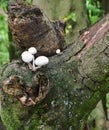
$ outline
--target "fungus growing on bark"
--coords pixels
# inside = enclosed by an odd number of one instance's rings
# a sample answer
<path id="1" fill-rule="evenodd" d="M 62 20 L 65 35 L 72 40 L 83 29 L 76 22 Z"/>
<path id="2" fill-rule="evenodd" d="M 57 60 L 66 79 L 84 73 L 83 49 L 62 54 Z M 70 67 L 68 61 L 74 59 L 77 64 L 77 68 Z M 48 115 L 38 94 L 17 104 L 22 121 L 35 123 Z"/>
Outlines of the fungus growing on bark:
<path id="1" fill-rule="evenodd" d="M 34 61 L 34 56 L 30 53 L 28 51 L 24 51 L 21 55 L 23 61 L 28 64 L 29 68 L 33 70 L 35 70 Z M 31 63 L 33 60 L 33 66 Z"/>
<path id="2" fill-rule="evenodd" d="M 37 53 L 37 49 L 34 47 L 30 47 L 28 50 L 28 52 L 32 54 L 33 55 L 35 55 Z M 34 57 L 33 60 L 33 65 L 32 70 L 35 71 L 36 70 L 34 62 Z"/>
<path id="3" fill-rule="evenodd" d="M 57 55 L 61 55 L 62 53 L 60 49 L 57 49 L 56 52 Z"/>
<path id="4" fill-rule="evenodd" d="M 28 49 L 28 51 L 25 51 L 21 55 L 23 61 L 29 65 L 29 67 L 31 70 L 36 71 L 38 68 L 40 68 L 45 65 L 49 63 L 49 59 L 46 56 L 40 56 L 38 57 L 34 60 L 34 57 L 33 54 L 36 54 L 37 52 L 36 48 L 32 47 Z M 33 64 L 30 63 L 33 61 Z M 37 65 L 35 66 L 35 65 Z M 37 67 L 36 67 L 37 66 Z"/>
<path id="5" fill-rule="evenodd" d="M 29 53 L 33 54 L 33 55 L 37 53 L 37 49 L 34 47 L 30 47 L 28 50 Z"/>
<path id="6" fill-rule="evenodd" d="M 38 66 L 35 68 L 39 68 L 43 66 L 48 64 L 49 63 L 49 59 L 45 56 L 40 56 L 36 58 L 34 62 L 35 64 L 36 65 Z"/>
<path id="7" fill-rule="evenodd" d="M 27 51 L 25 51 L 21 54 L 22 60 L 26 63 L 30 63 L 34 58 L 34 56 Z"/>

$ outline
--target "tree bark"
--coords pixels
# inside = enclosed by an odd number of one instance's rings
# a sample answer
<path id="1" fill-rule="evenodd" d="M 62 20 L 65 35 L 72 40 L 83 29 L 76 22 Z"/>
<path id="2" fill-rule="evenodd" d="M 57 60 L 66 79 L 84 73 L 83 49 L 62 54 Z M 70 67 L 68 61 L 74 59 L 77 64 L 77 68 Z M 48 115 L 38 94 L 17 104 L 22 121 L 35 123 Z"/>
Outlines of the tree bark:
<path id="1" fill-rule="evenodd" d="M 106 12 L 105 13 L 106 15 L 109 11 L 109 1 L 107 0 L 100 0 L 102 9 Z"/>
<path id="2" fill-rule="evenodd" d="M 50 130 L 83 130 L 87 120 L 89 114 L 95 107 L 98 102 L 109 90 L 109 84 L 108 80 L 109 70 L 109 44 L 108 40 L 109 36 L 109 14 L 102 19 L 102 20 L 91 27 L 90 29 L 86 31 L 76 40 L 74 44 L 70 46 L 63 50 L 63 54 L 59 55 L 53 55 L 49 57 L 50 62 L 45 66 L 41 68 L 34 72 L 29 69 L 27 65 L 20 61 L 15 61 L 8 64 L 2 69 L 2 90 L 3 88 L 2 97 L 2 102 L 1 115 L 2 119 L 8 130 L 41 130 L 39 129 Z M 48 27 L 53 25 L 47 20 L 46 22 Z M 52 33 L 56 36 L 55 38 L 57 42 L 60 37 L 57 37 L 56 33 Z M 29 12 L 29 15 L 34 14 L 34 12 L 34 11 Z M 42 21 L 46 21 L 43 18 L 43 14 L 41 14 Z M 52 26 L 48 33 L 52 30 L 55 32 Z M 35 12 L 38 16 L 38 20 L 40 19 L 37 11 Z M 23 22 L 27 22 L 25 17 Z M 40 23 L 35 25 L 39 27 Z M 12 22 L 16 22 L 15 18 Z M 28 36 L 28 30 L 26 33 Z M 23 100 L 25 96 L 26 100 Z M 52 34 L 48 36 L 52 36 Z"/>

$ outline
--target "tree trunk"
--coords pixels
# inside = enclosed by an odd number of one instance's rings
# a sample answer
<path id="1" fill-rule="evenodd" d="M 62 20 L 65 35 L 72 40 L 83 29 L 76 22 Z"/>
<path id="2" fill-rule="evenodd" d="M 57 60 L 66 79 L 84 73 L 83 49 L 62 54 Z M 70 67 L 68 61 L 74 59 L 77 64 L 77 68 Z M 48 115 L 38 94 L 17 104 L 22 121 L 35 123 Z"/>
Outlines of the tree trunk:
<path id="1" fill-rule="evenodd" d="M 63 17 L 66 17 L 69 13 L 72 6 L 72 0 L 67 0 L 69 1 L 63 0 L 56 0 L 52 1 L 52 0 L 47 1 L 43 0 L 33 0 L 33 4 L 34 4 L 38 6 L 42 9 L 43 9 L 44 13 L 47 15 L 50 20 L 61 20 L 65 18 Z"/>
<path id="2" fill-rule="evenodd" d="M 30 6 L 23 4 L 16 4 L 11 4 L 10 9 L 8 22 L 15 39 L 21 48 L 27 48 L 33 45 L 40 50 L 38 55 L 43 55 L 41 54 L 49 55 L 49 63 L 41 68 L 35 71 L 35 72 L 30 70 L 27 64 L 25 64 L 19 60 L 10 63 L 4 66 L 2 70 L 2 102 L 1 115 L 2 119 L 8 130 L 38 130 L 42 129 L 47 130 L 83 130 L 87 120 L 89 114 L 95 107 L 98 102 L 109 90 L 109 50 L 108 45 L 109 47 L 108 37 L 109 39 L 109 14 L 105 17 L 99 22 L 94 25 L 88 30 L 83 33 L 75 42 L 75 43 L 65 49 L 63 46 L 63 54 L 58 55 L 54 54 L 55 50 L 60 46 L 60 39 L 64 36 L 62 36 L 57 28 L 56 31 L 54 26 L 46 17 L 41 11 L 38 7 Z M 54 41 L 54 46 L 49 46 L 53 43 L 52 40 Z M 37 26 L 38 30 L 33 27 Z M 38 43 L 42 43 L 41 47 Z M 14 16 L 12 15 L 14 10 Z M 32 29 L 30 32 L 30 26 Z M 35 38 L 36 41 L 32 40 Z M 39 38 L 39 33 L 41 34 Z M 41 52 L 40 48 L 43 50 Z"/>
<path id="3" fill-rule="evenodd" d="M 109 1 L 107 0 L 101 0 L 101 4 L 102 8 L 105 12 L 107 14 L 109 11 Z"/>
<path id="4" fill-rule="evenodd" d="M 69 13 L 74 13 L 75 15 L 75 19 L 77 20 L 73 21 L 72 18 L 70 19 L 72 28 L 71 34 L 68 34 L 66 37 L 67 43 L 71 44 L 71 43 L 77 39 L 80 34 L 79 35 L 79 31 L 81 31 L 85 29 L 86 29 L 89 24 L 88 16 L 87 13 L 85 4 L 86 0 L 81 0 L 83 1 L 79 0 L 78 1 L 76 0 L 56 0 L 52 1 L 52 0 L 47 1 L 43 0 L 33 0 L 33 4 L 38 5 L 45 13 L 50 20 L 62 20 L 66 19 L 67 16 L 71 14 Z"/>

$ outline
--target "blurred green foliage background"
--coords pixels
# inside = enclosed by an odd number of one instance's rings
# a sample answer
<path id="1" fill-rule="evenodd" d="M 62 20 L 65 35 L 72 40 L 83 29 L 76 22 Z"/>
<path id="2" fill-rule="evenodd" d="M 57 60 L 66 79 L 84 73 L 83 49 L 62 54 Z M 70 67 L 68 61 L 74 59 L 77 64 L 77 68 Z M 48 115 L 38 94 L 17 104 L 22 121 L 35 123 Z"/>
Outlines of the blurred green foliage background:
<path id="1" fill-rule="evenodd" d="M 9 43 L 8 38 L 8 30 L 6 18 L 0 15 L 0 65 L 4 64 L 2 63 L 4 62 L 8 62 L 9 60 L 8 46 L 8 41 Z"/>
<path id="2" fill-rule="evenodd" d="M 4 62 L 8 62 L 9 60 L 8 45 L 9 41 L 8 40 L 8 31 L 7 18 L 3 15 L 1 15 L 8 12 L 6 12 L 7 8 L 6 10 L 8 2 L 8 1 L 3 2 L 2 0 L 0 2 L 0 14 L 1 12 L 0 17 L 0 64 L 1 66 Z M 4 13 L 3 11 L 4 9 Z"/>

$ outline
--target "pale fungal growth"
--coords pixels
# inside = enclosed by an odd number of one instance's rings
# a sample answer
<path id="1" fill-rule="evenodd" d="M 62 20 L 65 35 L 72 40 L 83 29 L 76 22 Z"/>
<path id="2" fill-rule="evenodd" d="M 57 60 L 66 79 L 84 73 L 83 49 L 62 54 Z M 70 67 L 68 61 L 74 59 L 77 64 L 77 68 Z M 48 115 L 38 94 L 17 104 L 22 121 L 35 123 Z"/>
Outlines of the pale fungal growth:
<path id="1" fill-rule="evenodd" d="M 45 56 L 40 56 L 36 58 L 34 62 L 35 64 L 36 65 L 37 65 L 36 69 L 37 69 L 43 66 L 48 64 L 49 63 L 49 59 Z"/>
<path id="2" fill-rule="evenodd" d="M 28 50 L 29 53 L 33 55 L 35 55 L 37 53 L 37 49 L 34 47 L 30 47 Z M 32 66 L 33 69 L 31 70 L 35 71 L 34 58 L 33 61 L 33 68 Z"/>
<path id="3" fill-rule="evenodd" d="M 26 63 L 30 63 L 34 58 L 34 56 L 27 51 L 25 51 L 21 54 L 22 60 Z"/>
<path id="4" fill-rule="evenodd" d="M 61 50 L 60 52 L 60 49 L 57 49 L 56 52 L 56 54 L 60 54 Z"/>
<path id="5" fill-rule="evenodd" d="M 34 47 L 30 47 L 28 50 L 29 53 L 33 54 L 33 55 L 37 53 L 37 49 Z"/>
<path id="6" fill-rule="evenodd" d="M 28 63 L 29 67 L 32 71 L 36 71 L 39 67 L 40 68 L 45 65 L 49 63 L 49 59 L 45 56 L 41 56 L 37 57 L 34 61 L 34 56 L 33 55 L 37 53 L 37 52 L 36 48 L 32 47 L 31 47 L 27 50 L 29 51 L 25 51 L 21 54 L 22 60 L 26 63 Z M 33 64 L 29 63 L 32 62 L 33 62 Z"/>
<path id="7" fill-rule="evenodd" d="M 56 52 L 57 55 L 61 55 L 62 53 L 60 49 L 57 49 Z"/>
<path id="8" fill-rule="evenodd" d="M 24 51 L 21 55 L 23 61 L 28 64 L 30 69 L 34 70 L 35 69 L 34 60 L 34 56 L 30 53 L 28 51 Z M 33 66 L 31 63 L 29 63 L 33 61 Z"/>

